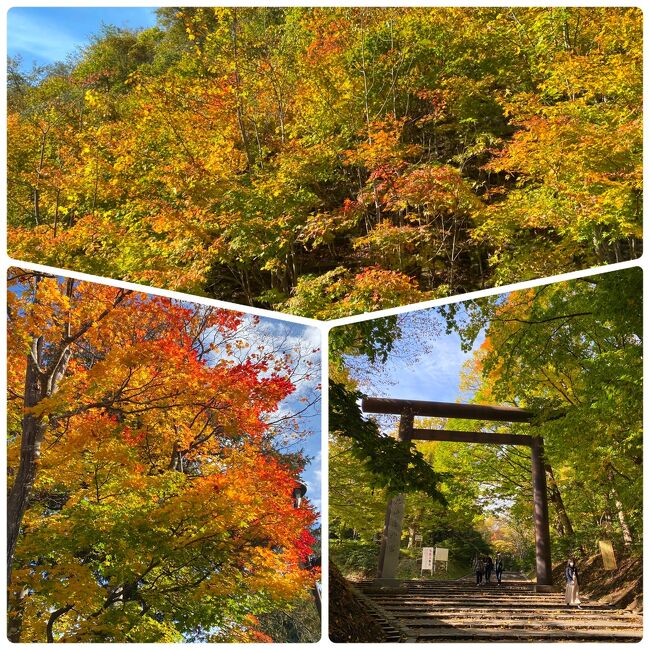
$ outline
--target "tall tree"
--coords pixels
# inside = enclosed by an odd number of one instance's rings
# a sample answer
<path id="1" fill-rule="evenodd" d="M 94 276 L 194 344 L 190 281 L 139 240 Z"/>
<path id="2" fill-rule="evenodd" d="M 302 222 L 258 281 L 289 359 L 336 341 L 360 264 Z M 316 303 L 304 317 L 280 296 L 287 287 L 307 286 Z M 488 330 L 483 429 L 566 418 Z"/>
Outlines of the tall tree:
<path id="1" fill-rule="evenodd" d="M 295 509 L 292 494 L 303 459 L 278 452 L 271 420 L 281 401 L 293 392 L 299 375 L 292 349 L 270 348 L 256 336 L 256 322 L 236 312 L 198 306 L 94 284 L 11 269 L 9 299 L 9 449 L 8 566 L 11 639 L 15 641 L 127 641 L 134 642 L 256 640 L 258 627 L 255 616 L 303 598 L 316 576 L 304 567 L 314 541 L 309 531 L 315 516 L 309 505 Z"/>
<path id="2" fill-rule="evenodd" d="M 545 439 L 548 481 L 559 534 L 570 548 L 593 544 L 603 532 L 603 521 L 611 520 L 618 540 L 629 547 L 633 539 L 640 541 L 642 430 L 642 275 L 639 269 L 628 269 L 511 293 L 506 297 L 473 302 L 468 308 L 471 317 L 458 327 L 468 346 L 483 327 L 487 335 L 472 370 L 477 386 L 476 399 L 523 405 L 537 413 L 535 428 Z"/>

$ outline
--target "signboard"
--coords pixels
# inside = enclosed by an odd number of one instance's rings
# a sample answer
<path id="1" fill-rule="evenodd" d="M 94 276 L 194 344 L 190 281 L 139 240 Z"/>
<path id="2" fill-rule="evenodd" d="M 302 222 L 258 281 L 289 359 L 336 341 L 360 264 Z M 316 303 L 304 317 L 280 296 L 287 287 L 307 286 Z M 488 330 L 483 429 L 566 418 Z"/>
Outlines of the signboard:
<path id="1" fill-rule="evenodd" d="M 617 564 L 612 543 L 608 541 L 599 541 L 599 545 L 602 558 L 603 562 L 603 566 L 605 570 L 612 570 L 617 568 Z"/>
<path id="2" fill-rule="evenodd" d="M 440 561 L 444 562 L 448 562 L 448 559 L 449 549 L 437 547 L 435 549 L 435 560 L 436 562 Z"/>
<path id="3" fill-rule="evenodd" d="M 434 551 L 434 547 L 423 547 L 422 552 L 423 550 L 421 571 L 428 570 L 433 571 Z"/>

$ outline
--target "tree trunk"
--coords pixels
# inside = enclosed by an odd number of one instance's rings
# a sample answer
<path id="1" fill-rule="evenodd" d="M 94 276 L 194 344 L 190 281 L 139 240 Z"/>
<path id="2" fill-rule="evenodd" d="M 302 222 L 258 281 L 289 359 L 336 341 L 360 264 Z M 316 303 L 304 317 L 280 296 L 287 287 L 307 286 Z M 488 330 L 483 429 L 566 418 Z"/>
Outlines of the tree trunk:
<path id="1" fill-rule="evenodd" d="M 7 586 L 11 586 L 11 581 L 13 558 L 22 521 L 35 481 L 41 445 L 45 428 L 42 419 L 27 413 L 22 418 L 20 462 L 17 474 L 9 495 L 7 505 Z M 43 340 L 41 336 L 34 338 L 27 360 L 27 366 L 25 379 L 24 402 L 25 409 L 35 406 L 43 398 L 45 390 L 44 376 L 40 368 L 43 355 Z M 17 644 L 20 640 L 24 605 L 23 601 L 27 594 L 27 589 L 23 587 L 18 595 L 14 605 L 8 608 L 8 639 Z"/>
<path id="2" fill-rule="evenodd" d="M 48 643 L 54 643 L 53 627 L 56 620 L 65 614 L 73 608 L 73 605 L 67 605 L 60 608 L 51 613 L 46 627 L 46 634 Z"/>
<path id="3" fill-rule="evenodd" d="M 47 130 L 42 133 L 40 149 L 39 165 L 37 169 L 37 183 L 33 189 L 33 205 L 35 224 L 36 226 L 40 225 L 40 183 L 42 176 L 44 161 L 45 147 L 47 135 Z"/>
<path id="4" fill-rule="evenodd" d="M 22 427 L 20 461 L 16 478 L 10 492 L 7 505 L 7 585 L 11 584 L 11 576 L 12 562 L 20 527 L 35 480 L 43 435 L 46 427 L 41 419 L 27 412 L 22 418 Z M 44 374 L 40 369 L 43 353 L 43 339 L 39 336 L 33 340 L 32 347 L 27 359 L 27 365 L 24 395 L 24 408 L 28 409 L 37 405 L 46 395 Z"/>
<path id="5" fill-rule="evenodd" d="M 58 232 L 59 211 L 60 201 L 60 196 L 61 190 L 57 188 L 56 195 L 55 209 L 54 218 L 54 231 L 53 235 L 56 239 Z"/>
<path id="6" fill-rule="evenodd" d="M 239 49 L 238 44 L 238 20 L 237 9 L 233 9 L 233 16 L 231 24 L 231 38 L 234 66 L 234 76 L 236 95 L 236 109 L 237 121 L 246 157 L 249 171 L 253 167 L 254 161 L 250 151 L 248 135 L 244 123 L 244 108 L 242 96 L 242 82 L 240 72 L 238 54 Z"/>
<path id="7" fill-rule="evenodd" d="M 623 508 L 623 506 L 613 482 L 614 475 L 612 469 L 608 468 L 607 474 L 609 481 L 611 495 L 613 499 L 617 515 L 622 533 L 624 546 L 629 547 L 633 542 L 633 538 Z"/>
<path id="8" fill-rule="evenodd" d="M 37 416 L 27 412 L 44 399 L 55 394 L 67 370 L 72 353 L 71 345 L 85 334 L 93 324 L 101 321 L 129 295 L 132 291 L 119 289 L 112 304 L 96 317 L 85 322 L 76 332 L 72 333 L 69 321 L 65 324 L 60 341 L 48 347 L 47 359 L 45 352 L 45 342 L 42 335 L 34 335 L 27 359 L 23 402 L 25 411 L 22 421 L 20 457 L 16 477 L 9 494 L 7 505 L 7 586 L 11 585 L 12 564 L 21 525 L 36 478 L 43 437 L 47 427 L 47 423 L 42 416 Z M 68 299 L 73 295 L 74 279 L 67 279 L 65 291 Z"/>
<path id="9" fill-rule="evenodd" d="M 409 526 L 408 531 L 408 548 L 413 548 L 415 545 L 415 536 L 417 532 L 417 529 L 413 526 Z"/>
<path id="10" fill-rule="evenodd" d="M 24 609 L 24 600 L 28 593 L 28 588 L 24 586 L 17 595 L 15 604 L 12 604 L 9 600 L 7 611 L 7 636 L 10 642 L 19 644 L 21 635 Z"/>
<path id="11" fill-rule="evenodd" d="M 554 506 L 558 515 L 559 523 L 558 530 L 562 530 L 564 536 L 573 537 L 575 534 L 572 524 L 567 512 L 560 492 L 554 477 L 554 474 L 551 466 L 547 464 L 546 469 L 548 480 L 548 485 L 550 489 L 550 499 Z"/>
<path id="12" fill-rule="evenodd" d="M 622 508 L 622 504 L 619 500 L 617 495 L 615 491 L 613 493 L 619 521 L 622 530 L 624 546 L 629 547 L 633 543 L 633 539 L 630 528 L 629 528 L 625 514 Z"/>

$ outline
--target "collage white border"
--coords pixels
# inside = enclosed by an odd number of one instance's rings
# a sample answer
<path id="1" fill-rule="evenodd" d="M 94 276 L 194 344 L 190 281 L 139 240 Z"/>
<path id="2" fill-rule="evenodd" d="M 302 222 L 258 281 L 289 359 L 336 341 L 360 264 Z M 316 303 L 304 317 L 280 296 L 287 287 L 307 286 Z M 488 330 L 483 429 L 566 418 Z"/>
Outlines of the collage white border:
<path id="1" fill-rule="evenodd" d="M 321 426 L 322 430 L 321 450 L 322 573 L 322 639 L 315 643 L 298 643 L 291 646 L 301 648 L 333 648 L 339 646 L 329 640 L 327 626 L 329 608 L 328 603 L 328 472 L 327 426 L 328 400 L 327 392 L 328 378 L 327 337 L 332 327 L 454 303 L 632 267 L 642 267 L 645 276 L 647 272 L 647 254 L 635 260 L 496 287 L 461 295 L 324 322 L 192 295 L 45 266 L 11 259 L 6 252 L 6 217 L 7 211 L 6 188 L 6 127 L 0 128 L 0 150 L 2 157 L 0 172 L 2 191 L 0 195 L 0 238 L 2 242 L 2 274 L 5 279 L 0 301 L 2 313 L 6 314 L 6 276 L 8 268 L 15 266 L 69 276 L 75 278 L 203 304 L 207 304 L 243 312 L 318 328 L 321 334 L 322 384 Z M 384 0 L 375 2 L 324 1 L 302 2 L 251 2 L 246 0 L 210 2 L 203 0 L 184 3 L 162 2 L 88 1 L 38 2 L 3 2 L 0 14 L 0 52 L 6 52 L 7 12 L 11 7 L 90 7 L 177 6 L 181 5 L 194 6 L 394 6 L 458 6 L 462 7 L 509 6 L 521 7 L 535 6 L 637 7 L 644 9 L 643 3 L 614 1 L 606 2 L 585 2 L 549 0 L 540 2 L 528 2 L 517 0 L 506 2 L 461 2 L 457 0 L 425 2 L 392 2 Z M 648 88 L 650 40 L 647 36 L 648 11 L 644 11 L 644 88 Z M 0 588 L 0 644 L 9 644 L 5 637 L 6 621 L 6 589 Z M 6 70 L 3 65 L 2 79 L 0 83 L 2 124 L 6 125 Z M 4 361 L 0 384 L 0 394 L 6 394 L 6 339 L 3 335 L 2 348 Z M 646 475 L 644 482 L 644 533 L 649 508 L 650 485 Z M 648 171 L 649 153 L 644 149 L 644 198 L 647 203 Z M 648 294 L 644 280 L 644 334 L 650 310 L 646 300 Z M 6 522 L 6 502 L 0 498 L 0 513 L 2 521 Z M 645 407 L 643 416 L 644 430 L 650 422 L 649 409 Z M 526 644 L 496 643 L 491 646 L 512 648 Z M 6 455 L 2 453 L 0 468 L 6 478 Z M 643 102 L 644 116 L 648 115 L 650 101 L 646 95 Z M 368 644 L 353 643 L 343 646 L 351 648 L 367 648 Z M 645 534 L 644 553 L 648 557 L 650 543 Z M 252 643 L 245 646 L 255 648 L 268 647 L 268 644 Z M 6 417 L 3 409 L 1 426 L 6 435 Z M 404 647 L 405 644 L 386 643 L 380 647 Z M 602 647 L 604 643 L 587 643 L 578 646 Z M 644 359 L 644 376 L 648 376 L 649 361 Z M 644 405 L 649 394 L 647 382 L 644 386 Z M 644 447 L 644 461 L 650 460 L 650 451 Z M 644 145 L 650 128 L 644 123 Z M 127 644 L 109 644 L 113 647 L 134 647 Z M 6 538 L 3 534 L 1 548 L 6 551 Z M 554 643 L 540 643 L 535 646 L 554 646 Z M 647 231 L 647 219 L 644 211 L 644 231 Z M 6 336 L 6 319 L 3 318 L 3 329 Z M 152 644 L 136 644 L 148 649 Z M 475 644 L 462 643 L 456 645 L 465 647 Z M 579 645 L 571 642 L 562 647 Z M 287 644 L 271 644 L 279 648 Z M 645 563 L 650 569 L 650 557 Z M 423 644 L 441 646 L 446 644 Z M 153 644 L 163 647 L 168 644 Z"/>

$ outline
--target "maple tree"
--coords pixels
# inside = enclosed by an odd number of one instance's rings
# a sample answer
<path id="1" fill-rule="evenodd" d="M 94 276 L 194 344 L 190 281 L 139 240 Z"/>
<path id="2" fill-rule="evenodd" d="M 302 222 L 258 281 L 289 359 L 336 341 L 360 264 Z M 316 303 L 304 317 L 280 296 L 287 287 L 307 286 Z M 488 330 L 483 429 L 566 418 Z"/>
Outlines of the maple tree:
<path id="1" fill-rule="evenodd" d="M 106 27 L 72 63 L 26 73 L 14 61 L 8 75 L 8 209 L 10 253 L 17 258 L 322 318 L 342 316 L 640 256 L 641 252 L 641 11 L 635 8 L 422 8 L 206 8 L 158 9 L 158 25 L 139 32 Z"/>
<path id="2" fill-rule="evenodd" d="M 14 641 L 133 642 L 267 640 L 255 616 L 292 606 L 312 588 L 318 572 L 305 567 L 315 541 L 310 531 L 316 515 L 308 502 L 296 509 L 291 495 L 305 461 L 300 453 L 283 453 L 275 420 L 292 419 L 277 409 L 309 373 L 299 352 L 278 341 L 271 345 L 257 332 L 259 319 L 234 312 L 13 268 L 9 273 L 8 389 L 9 393 L 8 486 L 8 525 L 9 637 Z"/>

